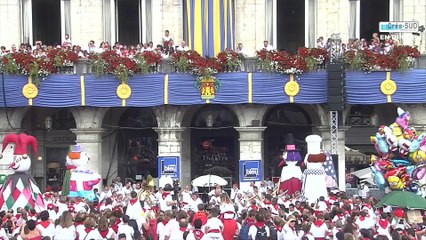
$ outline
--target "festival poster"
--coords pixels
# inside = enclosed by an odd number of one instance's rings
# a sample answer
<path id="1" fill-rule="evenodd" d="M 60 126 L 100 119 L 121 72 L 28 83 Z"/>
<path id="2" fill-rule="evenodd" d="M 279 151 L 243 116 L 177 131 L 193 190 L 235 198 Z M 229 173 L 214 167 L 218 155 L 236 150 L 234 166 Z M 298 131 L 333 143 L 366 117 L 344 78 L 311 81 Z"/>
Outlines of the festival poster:
<path id="1" fill-rule="evenodd" d="M 239 163 L 239 168 L 240 182 L 262 181 L 262 169 L 261 160 L 240 160 Z"/>
<path id="2" fill-rule="evenodd" d="M 165 176 L 169 176 L 174 179 L 179 179 L 180 177 L 180 157 L 176 156 L 159 156 L 158 159 L 158 177 Z"/>

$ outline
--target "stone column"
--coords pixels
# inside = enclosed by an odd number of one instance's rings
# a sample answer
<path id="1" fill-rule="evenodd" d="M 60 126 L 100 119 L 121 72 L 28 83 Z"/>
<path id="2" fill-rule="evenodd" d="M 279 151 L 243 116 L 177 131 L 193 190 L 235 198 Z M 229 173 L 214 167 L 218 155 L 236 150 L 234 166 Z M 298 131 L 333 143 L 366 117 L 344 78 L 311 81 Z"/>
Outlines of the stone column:
<path id="1" fill-rule="evenodd" d="M 345 177 L 346 170 L 345 153 L 346 135 L 345 137 L 346 130 L 350 129 L 346 126 L 341 126 L 343 127 L 339 127 L 338 134 L 338 165 L 336 170 L 338 173 L 338 184 L 339 188 L 341 191 L 345 191 L 346 182 L 345 181 L 346 175 Z M 313 133 L 320 135 L 323 139 L 322 143 L 323 149 L 324 150 L 331 151 L 331 147 L 330 128 L 329 126 L 323 126 L 325 125 L 317 127 L 318 133 Z"/>
<path id="2" fill-rule="evenodd" d="M 240 161 L 243 160 L 263 160 L 263 133 L 266 127 L 234 127 L 239 132 L 240 152 Z M 240 189 L 248 189 L 251 183 L 248 182 L 240 182 Z M 264 162 L 262 161 L 262 166 L 263 176 L 264 170 Z"/>
<path id="3" fill-rule="evenodd" d="M 87 168 L 95 172 L 100 174 L 102 178 L 107 177 L 103 173 L 102 168 L 104 164 L 108 164 L 108 161 L 102 161 L 102 138 L 103 130 L 102 128 L 94 129 L 89 129 L 82 128 L 78 129 L 70 129 L 76 136 L 76 143 L 81 146 L 81 150 L 87 153 L 90 159 Z"/>
<path id="4" fill-rule="evenodd" d="M 180 176 L 181 186 L 186 185 L 190 183 L 190 173 L 191 168 L 190 159 L 182 159 L 182 135 L 186 128 L 178 127 L 158 127 L 153 129 L 158 133 L 158 156 L 174 156 L 179 157 L 180 161 Z"/>

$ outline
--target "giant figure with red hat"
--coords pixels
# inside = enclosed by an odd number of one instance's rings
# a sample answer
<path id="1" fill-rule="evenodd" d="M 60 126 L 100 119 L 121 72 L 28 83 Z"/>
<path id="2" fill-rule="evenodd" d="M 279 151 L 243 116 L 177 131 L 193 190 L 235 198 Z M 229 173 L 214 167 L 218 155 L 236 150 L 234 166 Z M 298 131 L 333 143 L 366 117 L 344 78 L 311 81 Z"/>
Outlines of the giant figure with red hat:
<path id="1" fill-rule="evenodd" d="M 8 167 L 14 171 L 14 173 L 7 176 L 4 183 L 0 189 L 0 210 L 14 209 L 16 212 L 17 208 L 29 206 L 39 211 L 44 210 L 45 206 L 44 200 L 39 188 L 31 175 L 27 173 L 31 166 L 31 158 L 28 156 L 27 147 L 31 146 L 34 153 L 37 154 L 37 140 L 32 136 L 25 134 L 7 134 L 3 140 L 3 152 L 9 143 L 14 143 L 15 145 L 13 157 L 10 161 L 10 166 Z M 2 154 L 0 154 L 0 158 L 4 158 Z"/>

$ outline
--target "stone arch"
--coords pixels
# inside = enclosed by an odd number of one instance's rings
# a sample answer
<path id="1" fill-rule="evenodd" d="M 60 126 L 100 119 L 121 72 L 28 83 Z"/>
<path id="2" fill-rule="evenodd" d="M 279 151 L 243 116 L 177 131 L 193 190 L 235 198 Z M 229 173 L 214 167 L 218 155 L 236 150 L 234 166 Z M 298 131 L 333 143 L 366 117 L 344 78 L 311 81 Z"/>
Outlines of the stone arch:
<path id="1" fill-rule="evenodd" d="M 294 144 L 305 153 L 306 144 L 304 140 L 306 136 L 312 134 L 315 126 L 326 124 L 327 118 L 322 107 L 318 105 L 285 104 L 283 104 L 270 106 L 263 116 L 261 125 L 267 127 L 264 133 L 264 158 L 265 176 L 279 176 L 280 172 L 276 170 L 279 163 L 286 144 Z"/>
<path id="2" fill-rule="evenodd" d="M 108 158 L 106 170 L 106 175 L 108 178 L 117 175 L 123 178 L 129 177 L 135 179 L 144 178 L 148 175 L 157 176 L 157 163 L 156 159 L 158 154 L 158 146 L 157 142 L 158 136 L 154 128 L 158 127 L 157 117 L 153 108 L 142 108 L 130 107 L 128 108 L 112 108 L 106 113 L 103 121 L 104 137 L 103 142 L 104 156 Z"/>

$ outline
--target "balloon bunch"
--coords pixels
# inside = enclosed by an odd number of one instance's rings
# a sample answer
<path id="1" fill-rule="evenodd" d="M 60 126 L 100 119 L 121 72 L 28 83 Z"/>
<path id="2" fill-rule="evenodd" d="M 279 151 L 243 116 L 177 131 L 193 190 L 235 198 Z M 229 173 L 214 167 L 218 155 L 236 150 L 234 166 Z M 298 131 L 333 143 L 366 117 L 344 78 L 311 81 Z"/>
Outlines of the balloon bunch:
<path id="1" fill-rule="evenodd" d="M 375 182 L 380 189 L 384 189 L 388 187 L 392 190 L 406 190 L 421 195 L 418 181 L 426 175 L 426 136 L 422 133 L 417 133 L 414 128 L 409 126 L 410 114 L 399 107 L 397 110 L 398 116 L 395 121 L 389 126 L 380 126 L 375 136 L 369 137 L 379 156 L 372 156 L 370 166 Z"/>

